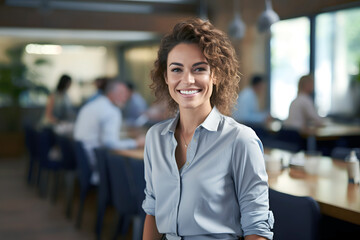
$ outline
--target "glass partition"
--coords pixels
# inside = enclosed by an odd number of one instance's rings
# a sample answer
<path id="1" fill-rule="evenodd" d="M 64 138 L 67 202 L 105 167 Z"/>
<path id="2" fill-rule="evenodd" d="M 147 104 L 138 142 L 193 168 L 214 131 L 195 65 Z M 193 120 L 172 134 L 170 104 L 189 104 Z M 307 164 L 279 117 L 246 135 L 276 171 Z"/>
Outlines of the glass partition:
<path id="1" fill-rule="evenodd" d="M 315 81 L 315 89 L 316 95 L 315 102 L 318 107 L 319 114 L 325 116 L 329 114 L 334 115 L 352 116 L 357 113 L 359 115 L 360 89 L 359 69 L 360 61 L 360 8 L 349 9 L 320 14 L 316 18 L 316 22 Z"/>
<path id="2" fill-rule="evenodd" d="M 270 95 L 271 115 L 282 120 L 286 119 L 288 115 L 288 111 L 291 101 L 296 97 L 297 91 L 297 83 L 300 77 L 309 72 L 310 46 L 310 22 L 307 16 L 293 19 L 281 21 L 273 25 L 271 29 L 271 33 L 272 35 L 270 44 L 271 48 L 271 76 Z"/>

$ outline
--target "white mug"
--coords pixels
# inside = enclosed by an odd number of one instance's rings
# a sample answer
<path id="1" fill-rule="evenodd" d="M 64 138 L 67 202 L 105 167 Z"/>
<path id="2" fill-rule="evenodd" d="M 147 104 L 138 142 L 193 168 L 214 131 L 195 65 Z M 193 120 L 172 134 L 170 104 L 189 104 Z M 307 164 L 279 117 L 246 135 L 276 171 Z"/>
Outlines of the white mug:
<path id="1" fill-rule="evenodd" d="M 265 159 L 265 163 L 266 169 L 267 171 L 272 173 L 276 173 L 280 172 L 282 168 L 282 164 L 280 160 L 276 159 L 273 159 L 269 157 L 266 157 Z"/>
<path id="2" fill-rule="evenodd" d="M 347 162 L 347 169 L 349 182 L 352 183 L 359 184 L 360 182 L 360 176 L 359 161 L 349 161 L 351 162 Z"/>

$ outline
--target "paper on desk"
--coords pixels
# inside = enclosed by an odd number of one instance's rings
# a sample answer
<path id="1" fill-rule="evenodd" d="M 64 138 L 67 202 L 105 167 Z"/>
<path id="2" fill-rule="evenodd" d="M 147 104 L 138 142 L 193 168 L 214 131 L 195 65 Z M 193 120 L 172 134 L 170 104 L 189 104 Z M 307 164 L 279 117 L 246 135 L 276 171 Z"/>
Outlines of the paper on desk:
<path id="1" fill-rule="evenodd" d="M 298 153 L 293 155 L 290 160 L 290 165 L 302 167 L 305 165 L 305 156 L 304 152 L 300 152 Z"/>

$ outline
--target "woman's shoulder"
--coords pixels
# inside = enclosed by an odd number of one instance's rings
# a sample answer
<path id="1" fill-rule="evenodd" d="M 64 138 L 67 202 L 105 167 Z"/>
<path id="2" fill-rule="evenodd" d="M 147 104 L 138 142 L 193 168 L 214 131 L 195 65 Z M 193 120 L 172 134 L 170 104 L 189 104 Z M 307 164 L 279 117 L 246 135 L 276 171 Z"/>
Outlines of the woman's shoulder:
<path id="1" fill-rule="evenodd" d="M 231 117 L 227 116 L 223 116 L 224 120 L 224 129 L 226 129 L 231 132 L 235 134 L 235 140 L 242 142 L 247 141 L 250 139 L 258 139 L 258 138 L 254 130 L 251 128 L 243 124 L 238 122 Z"/>
<path id="2" fill-rule="evenodd" d="M 147 132 L 147 136 L 149 134 L 160 134 L 169 129 L 172 124 L 174 120 L 174 118 L 170 118 L 157 123 L 151 126 Z"/>
<path id="3" fill-rule="evenodd" d="M 253 129 L 250 127 L 240 123 L 230 117 L 225 117 L 225 123 L 223 124 L 228 124 L 228 130 L 231 134 L 232 139 L 232 149 L 235 153 L 240 155 L 238 156 L 245 154 L 256 154 L 262 152 L 263 152 L 263 146 L 261 141 Z"/>
<path id="4" fill-rule="evenodd" d="M 250 134 L 254 133 L 253 129 L 248 126 L 241 123 L 240 123 L 233 118 L 232 117 L 223 115 L 224 123 L 224 127 L 228 128 L 239 133 L 246 134 Z"/>

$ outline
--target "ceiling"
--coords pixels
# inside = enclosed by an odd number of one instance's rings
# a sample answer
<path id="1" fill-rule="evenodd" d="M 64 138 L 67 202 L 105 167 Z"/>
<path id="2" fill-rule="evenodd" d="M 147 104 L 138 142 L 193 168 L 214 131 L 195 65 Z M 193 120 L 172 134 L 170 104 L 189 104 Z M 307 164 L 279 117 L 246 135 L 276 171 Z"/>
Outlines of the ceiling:
<path id="1" fill-rule="evenodd" d="M 198 0 L 134 0 L 130 1 L 122 0 L 6 0 L 5 4 L 9 6 L 18 7 L 23 7 L 36 8 L 42 11 L 61 10 L 89 11 L 98 12 L 109 12 L 126 13 L 147 14 L 160 13 L 164 14 L 185 13 L 185 12 L 192 13 L 197 11 L 201 3 L 206 1 Z"/>
<path id="2" fill-rule="evenodd" d="M 58 29 L 27 28 L 0 28 L 0 43 L 7 43 L 6 45 L 12 43 L 16 44 L 35 43 L 71 44 L 94 45 L 118 45 L 132 42 L 132 43 L 136 42 L 153 41 L 161 37 L 157 34 L 152 32 L 138 31 L 112 31 L 90 30 L 80 30 Z"/>
<path id="3" fill-rule="evenodd" d="M 130 1 L 118 0 L 5 0 L 3 5 L 15 13 L 22 14 L 22 17 L 29 19 L 29 25 L 38 18 L 41 19 L 32 27 L 26 26 L 22 27 L 0 26 L 0 42 L 15 43 L 21 43 L 38 42 L 62 44 L 98 44 L 107 45 L 131 43 L 135 42 L 144 41 L 158 40 L 161 34 L 150 29 L 146 29 L 146 25 L 151 20 L 143 22 L 144 30 L 139 27 L 133 27 L 135 20 L 131 22 L 131 16 L 141 15 L 148 18 L 154 15 L 162 15 L 164 19 L 175 16 L 190 15 L 196 16 L 205 12 L 200 10 L 200 6 L 204 6 L 205 1 L 201 0 L 134 0 Z M 78 29 L 70 29 L 66 27 L 62 28 L 60 24 L 69 22 L 69 26 L 75 26 L 89 17 L 88 22 L 95 21 L 93 17 L 102 16 L 98 29 L 90 29 L 84 30 L 83 26 Z M 129 30 L 118 30 L 105 27 L 111 24 L 111 21 L 117 22 L 117 25 L 129 26 Z M 14 24 L 16 19 L 12 20 L 8 20 L 8 25 Z M 59 22 L 51 25 L 52 20 Z M 82 16 L 79 22 L 79 14 Z M 59 18 L 58 14 L 63 14 Z M 38 25 L 43 25 L 40 27 L 35 27 Z M 159 19 L 158 22 L 164 22 Z M 55 26 L 57 23 L 60 27 Z"/>

